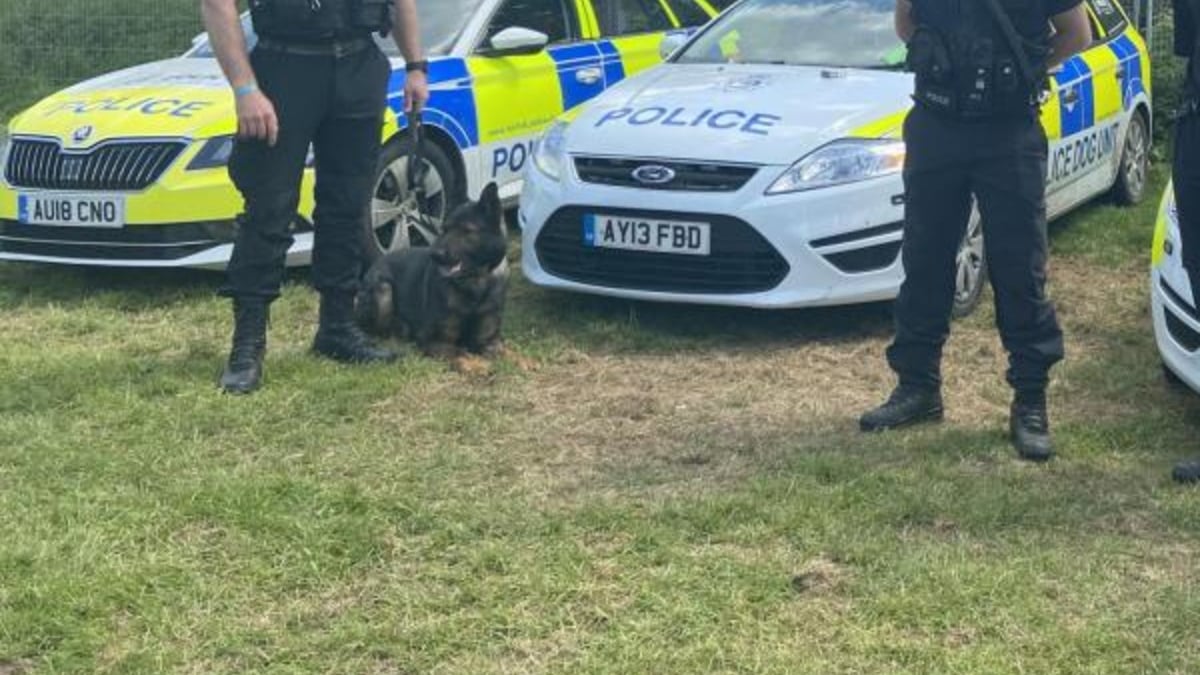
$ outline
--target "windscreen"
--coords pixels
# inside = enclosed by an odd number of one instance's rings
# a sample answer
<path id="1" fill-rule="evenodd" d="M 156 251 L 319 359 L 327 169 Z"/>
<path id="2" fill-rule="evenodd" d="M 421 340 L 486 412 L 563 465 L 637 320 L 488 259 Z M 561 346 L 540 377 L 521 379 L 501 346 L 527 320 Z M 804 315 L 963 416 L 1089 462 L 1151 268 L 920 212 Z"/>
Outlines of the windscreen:
<path id="1" fill-rule="evenodd" d="M 445 55 L 450 51 L 469 19 L 484 0 L 436 0 L 416 3 L 421 31 L 422 44 L 430 55 Z M 208 40 L 204 39 L 187 55 L 197 58 L 212 58 L 214 54 Z M 389 56 L 399 56 L 394 39 L 377 39 L 381 47 Z M 248 17 L 242 20 L 249 44 L 253 45 L 256 39 Z"/>
<path id="2" fill-rule="evenodd" d="M 679 63 L 741 63 L 866 68 L 893 68 L 903 65 L 906 51 L 903 44 L 895 34 L 893 20 L 895 0 L 745 0 L 720 17 L 674 60 Z"/>

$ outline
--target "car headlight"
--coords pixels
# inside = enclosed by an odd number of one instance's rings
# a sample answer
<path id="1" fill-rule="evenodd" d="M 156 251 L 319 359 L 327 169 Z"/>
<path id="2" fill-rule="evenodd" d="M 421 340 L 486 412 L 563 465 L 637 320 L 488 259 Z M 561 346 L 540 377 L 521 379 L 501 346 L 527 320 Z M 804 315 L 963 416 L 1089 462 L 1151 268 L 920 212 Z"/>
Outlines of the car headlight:
<path id="1" fill-rule="evenodd" d="M 890 139 L 844 139 L 827 144 L 800 160 L 781 175 L 765 193 L 772 195 L 830 187 L 895 174 L 902 170 L 904 164 L 906 149 L 903 141 Z"/>
<path id="2" fill-rule="evenodd" d="M 557 182 L 561 179 L 566 160 L 566 142 L 565 133 L 569 125 L 564 121 L 560 120 L 553 123 L 537 143 L 534 151 L 533 162 L 537 169 L 544 175 Z"/>
<path id="3" fill-rule="evenodd" d="M 187 170 L 191 171 L 217 168 L 226 166 L 232 153 L 234 145 L 234 135 L 215 137 L 207 141 L 188 166 Z"/>

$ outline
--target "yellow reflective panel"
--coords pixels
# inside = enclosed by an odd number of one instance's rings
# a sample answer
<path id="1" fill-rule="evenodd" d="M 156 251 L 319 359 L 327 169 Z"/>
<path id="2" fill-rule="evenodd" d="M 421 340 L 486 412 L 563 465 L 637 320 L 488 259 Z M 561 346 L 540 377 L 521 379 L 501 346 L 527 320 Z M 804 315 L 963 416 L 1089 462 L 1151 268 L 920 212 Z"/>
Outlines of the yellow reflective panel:
<path id="1" fill-rule="evenodd" d="M 904 121 L 908 114 L 908 109 L 887 116 L 862 126 L 850 132 L 849 137 L 868 138 L 901 137 Z"/>
<path id="2" fill-rule="evenodd" d="M 532 55 L 491 57 L 476 56 L 469 59 L 468 65 L 474 84 L 480 143 L 485 144 L 501 140 L 535 134 L 562 112 L 562 95 L 556 65 L 548 52 Z"/>
<path id="3" fill-rule="evenodd" d="M 589 0 L 575 0 L 576 9 L 582 29 L 583 37 L 590 39 L 597 39 L 601 35 L 593 6 Z"/>
<path id="4" fill-rule="evenodd" d="M 662 60 L 659 51 L 660 46 L 665 36 L 663 32 L 652 33 L 622 37 L 616 37 L 611 39 L 621 57 L 626 76 L 631 76 L 649 67 L 660 64 Z"/>
<path id="5" fill-rule="evenodd" d="M 1165 252 L 1164 247 L 1167 235 L 1169 206 L 1173 192 L 1173 185 L 1169 182 L 1161 202 L 1159 210 L 1153 237 L 1151 255 L 1152 267 L 1159 267 L 1165 259 Z"/>
<path id="6" fill-rule="evenodd" d="M 678 28 L 681 24 L 678 18 L 666 0 L 657 0 L 674 27 Z"/>
<path id="7" fill-rule="evenodd" d="M 1052 141 L 1062 139 L 1062 124 L 1061 107 L 1059 103 L 1059 89 L 1056 81 L 1051 76 L 1050 91 L 1041 109 L 1041 121 L 1048 139 Z"/>
<path id="8" fill-rule="evenodd" d="M 1126 34 L 1130 40 L 1136 47 L 1140 55 L 1142 82 L 1148 94 L 1152 96 L 1152 82 L 1153 84 L 1151 58 L 1144 38 L 1133 28 L 1126 28 Z"/>
<path id="9" fill-rule="evenodd" d="M 1122 112 L 1122 84 L 1117 78 L 1118 57 L 1107 44 L 1100 44 L 1086 51 L 1082 56 L 1091 71 L 1094 96 L 1094 118 L 1097 124 L 1113 118 Z"/>

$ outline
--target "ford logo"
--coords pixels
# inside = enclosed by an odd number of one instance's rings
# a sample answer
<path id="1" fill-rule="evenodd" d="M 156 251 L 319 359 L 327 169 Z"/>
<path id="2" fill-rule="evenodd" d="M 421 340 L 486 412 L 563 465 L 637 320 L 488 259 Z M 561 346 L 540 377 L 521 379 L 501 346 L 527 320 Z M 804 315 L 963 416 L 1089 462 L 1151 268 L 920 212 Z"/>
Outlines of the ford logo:
<path id="1" fill-rule="evenodd" d="M 73 141 L 78 144 L 87 141 L 92 136 L 94 129 L 90 124 L 79 128 L 74 131 L 72 137 Z"/>
<path id="2" fill-rule="evenodd" d="M 632 172 L 632 177 L 639 182 L 648 185 L 663 185 L 669 183 L 674 180 L 676 176 L 676 172 L 668 167 L 660 165 L 644 165 L 639 167 Z"/>

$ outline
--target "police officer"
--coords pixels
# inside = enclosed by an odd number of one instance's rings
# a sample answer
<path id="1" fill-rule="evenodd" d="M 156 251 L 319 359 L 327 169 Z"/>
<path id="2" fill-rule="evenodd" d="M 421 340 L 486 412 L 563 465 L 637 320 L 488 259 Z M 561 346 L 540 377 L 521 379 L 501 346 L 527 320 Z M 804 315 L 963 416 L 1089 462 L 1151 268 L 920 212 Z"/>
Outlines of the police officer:
<path id="1" fill-rule="evenodd" d="M 860 418 L 863 431 L 879 431 L 942 418 L 940 361 L 949 326 L 955 290 L 956 255 L 965 233 L 974 200 L 982 216 L 987 263 L 995 293 L 997 321 L 1010 363 L 1007 380 L 1015 390 L 1010 433 L 1021 458 L 1045 462 L 1052 454 L 1045 395 L 1050 367 L 1064 356 L 1062 336 L 1053 307 L 1045 295 L 1047 244 L 1045 194 L 1047 140 L 1039 118 L 1039 106 L 1050 70 L 1090 44 L 1091 28 L 1082 0 L 897 0 L 895 15 L 896 32 L 908 45 L 908 66 L 916 74 L 915 107 L 906 119 L 904 132 L 908 150 L 904 173 L 906 192 L 905 234 L 902 257 L 906 277 L 895 305 L 896 336 L 886 355 L 900 382 L 886 403 Z"/>
<path id="2" fill-rule="evenodd" d="M 321 296 L 319 325 L 313 345 L 315 353 L 345 363 L 368 363 L 392 361 L 396 355 L 374 347 L 353 322 L 353 303 L 363 261 L 363 236 L 378 158 L 391 66 L 373 38 L 395 29 L 395 40 L 406 61 L 405 107 L 419 109 L 427 98 L 426 62 L 421 58 L 415 0 L 251 0 L 249 4 L 258 43 L 249 55 L 235 0 L 202 0 L 202 14 L 219 62 L 235 93 L 238 118 L 238 134 L 228 173 L 246 201 L 222 294 L 233 299 L 235 323 L 232 350 L 219 384 L 228 393 L 250 393 L 261 384 L 269 305 L 279 294 L 299 200 L 301 180 L 311 146 L 316 169 L 316 204 L 312 278 Z"/>
<path id="3" fill-rule="evenodd" d="M 1185 266 L 1192 284 L 1193 298 L 1200 303 L 1200 35 L 1197 30 L 1200 25 L 1200 0 L 1174 0 L 1175 28 L 1175 50 L 1177 55 L 1189 59 L 1183 104 L 1176 123 L 1174 157 L 1174 186 Z M 1200 483 L 1200 457 L 1180 464 L 1174 469 L 1174 478 L 1181 483 Z"/>

